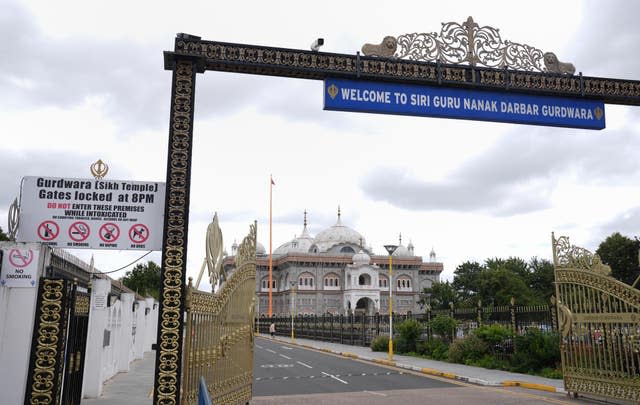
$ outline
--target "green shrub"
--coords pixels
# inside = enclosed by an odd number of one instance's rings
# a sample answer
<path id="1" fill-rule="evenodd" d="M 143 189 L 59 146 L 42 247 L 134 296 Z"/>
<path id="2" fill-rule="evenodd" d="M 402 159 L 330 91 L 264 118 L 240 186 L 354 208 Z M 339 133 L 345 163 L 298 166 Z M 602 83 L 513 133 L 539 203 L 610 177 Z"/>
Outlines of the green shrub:
<path id="1" fill-rule="evenodd" d="M 390 337 L 381 335 L 372 340 L 370 347 L 371 346 L 372 351 L 377 352 L 384 352 L 388 351 L 389 342 L 389 338 Z M 395 347 L 395 343 L 394 341 L 394 345 Z"/>
<path id="2" fill-rule="evenodd" d="M 489 325 L 484 325 L 474 330 L 473 334 L 474 334 L 487 343 L 492 347 L 501 344 L 508 339 L 512 339 L 514 334 L 510 328 L 503 326 L 499 324 L 493 324 Z"/>
<path id="3" fill-rule="evenodd" d="M 499 359 L 490 354 L 486 354 L 482 358 L 470 364 L 472 365 L 484 368 L 490 369 L 509 370 L 509 365 L 506 360 Z"/>
<path id="4" fill-rule="evenodd" d="M 448 361 L 456 363 L 469 364 L 479 360 L 489 353 L 490 347 L 487 343 L 474 334 L 472 334 L 464 338 L 455 340 L 449 347 L 448 356 Z"/>
<path id="5" fill-rule="evenodd" d="M 394 352 L 401 353 L 407 353 L 416 350 L 411 350 L 409 343 L 403 336 L 396 336 L 393 341 L 393 344 Z"/>
<path id="6" fill-rule="evenodd" d="M 435 360 L 447 360 L 449 347 L 445 344 L 443 342 L 443 345 L 435 347 L 433 351 L 432 352 L 431 358 Z"/>
<path id="7" fill-rule="evenodd" d="M 396 339 L 397 349 L 399 353 L 416 352 L 416 344 L 422 333 L 423 325 L 415 320 L 411 319 L 407 319 L 396 326 L 397 335 Z"/>
<path id="8" fill-rule="evenodd" d="M 559 338 L 557 333 L 544 332 L 536 328 L 530 328 L 524 335 L 516 337 L 515 344 L 515 352 L 512 357 L 512 362 L 513 370 L 526 373 L 531 372 L 539 372 L 545 368 L 558 368 L 560 361 Z"/>
<path id="9" fill-rule="evenodd" d="M 562 379 L 563 378 L 563 374 L 561 369 L 549 368 L 543 368 L 540 373 L 540 375 L 546 378 L 558 379 Z"/>
<path id="10" fill-rule="evenodd" d="M 441 339 L 437 338 L 431 338 L 425 341 L 419 341 L 416 345 L 416 351 L 419 355 L 436 359 L 442 359 L 442 353 L 446 353 L 448 348 L 446 344 Z"/>
<path id="11" fill-rule="evenodd" d="M 438 315 L 428 323 L 433 333 L 442 339 L 446 342 L 448 342 L 451 340 L 451 336 L 455 333 L 458 323 L 456 320 L 449 316 L 445 315 Z"/>

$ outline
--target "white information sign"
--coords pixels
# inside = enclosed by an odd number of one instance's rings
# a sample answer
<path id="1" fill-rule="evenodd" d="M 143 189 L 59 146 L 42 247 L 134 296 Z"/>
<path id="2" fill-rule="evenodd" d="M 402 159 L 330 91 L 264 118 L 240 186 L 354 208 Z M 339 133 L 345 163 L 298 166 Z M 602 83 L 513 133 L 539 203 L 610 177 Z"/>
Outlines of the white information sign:
<path id="1" fill-rule="evenodd" d="M 24 177 L 22 183 L 19 223 L 17 240 L 24 242 L 40 242 L 54 247 L 124 250 L 161 250 L 165 195 L 165 182 L 142 182 L 123 180 L 105 180 L 34 177 Z"/>
<path id="2" fill-rule="evenodd" d="M 3 249 L 2 268 L 0 275 L 0 286 L 13 287 L 35 287 L 37 278 L 39 250 L 34 248 L 22 248 L 18 246 L 15 246 Z"/>

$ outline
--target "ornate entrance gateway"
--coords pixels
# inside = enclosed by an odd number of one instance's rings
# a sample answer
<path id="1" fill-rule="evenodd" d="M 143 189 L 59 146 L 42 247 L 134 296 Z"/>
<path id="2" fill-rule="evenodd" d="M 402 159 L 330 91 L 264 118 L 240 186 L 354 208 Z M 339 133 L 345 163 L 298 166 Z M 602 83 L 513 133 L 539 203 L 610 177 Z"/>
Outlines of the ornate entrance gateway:
<path id="1" fill-rule="evenodd" d="M 364 57 L 358 53 L 351 55 L 209 41 L 188 34 L 177 34 L 173 51 L 164 52 L 165 69 L 173 71 L 171 99 L 162 262 L 162 273 L 154 386 L 154 404 L 178 404 L 182 377 L 182 350 L 186 288 L 186 269 L 195 86 L 196 74 L 210 70 L 317 80 L 342 79 L 489 91 L 513 95 L 560 97 L 576 100 L 593 100 L 613 104 L 640 105 L 640 82 L 573 75 L 570 66 L 561 63 L 554 55 L 526 45 L 501 40 L 496 29 L 480 26 L 470 18 L 464 24 L 450 23 L 444 25 L 440 38 L 435 34 L 411 34 L 385 38 L 383 44 L 363 47 Z M 328 85 L 326 97 L 334 97 L 339 94 L 336 86 Z M 596 108 L 585 112 L 603 119 L 603 111 Z M 455 35 L 454 47 L 441 40 Z M 431 50 L 428 44 L 437 44 Z"/>
<path id="2" fill-rule="evenodd" d="M 586 393 L 625 400 L 640 401 L 640 291 L 609 276 L 611 269 L 600 261 L 600 257 L 582 248 L 570 245 L 568 237 L 552 238 L 555 273 L 559 331 L 561 335 L 560 346 L 565 389 L 575 394 Z"/>

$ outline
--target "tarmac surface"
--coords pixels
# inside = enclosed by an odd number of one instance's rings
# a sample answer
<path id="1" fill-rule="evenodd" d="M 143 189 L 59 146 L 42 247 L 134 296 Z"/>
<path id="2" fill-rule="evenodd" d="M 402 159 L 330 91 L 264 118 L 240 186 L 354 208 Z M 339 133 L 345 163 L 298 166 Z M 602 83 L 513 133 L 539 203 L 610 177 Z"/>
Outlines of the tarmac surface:
<path id="1" fill-rule="evenodd" d="M 563 381 L 524 374 L 485 369 L 477 367 L 399 355 L 394 355 L 393 361 L 388 361 L 386 352 L 373 352 L 367 347 L 352 346 L 306 339 L 295 339 L 294 344 L 307 348 L 374 363 L 447 379 L 490 387 L 519 387 L 531 389 L 524 391 L 553 394 L 564 393 Z M 155 356 L 155 352 L 147 352 L 142 360 L 138 360 L 132 363 L 129 373 L 120 373 L 105 383 L 102 397 L 95 399 L 82 399 L 82 405 L 117 405 L 121 404 L 142 405 L 152 404 L 153 377 Z M 276 336 L 275 340 L 285 343 L 292 344 L 291 339 Z M 251 402 L 260 403 L 269 397 L 257 397 Z M 266 335 L 257 336 L 256 342 L 260 344 L 260 339 L 271 339 Z M 302 398 L 291 397 L 292 403 L 297 403 L 296 399 L 302 402 Z M 284 397 L 280 397 L 278 402 L 285 403 Z"/>

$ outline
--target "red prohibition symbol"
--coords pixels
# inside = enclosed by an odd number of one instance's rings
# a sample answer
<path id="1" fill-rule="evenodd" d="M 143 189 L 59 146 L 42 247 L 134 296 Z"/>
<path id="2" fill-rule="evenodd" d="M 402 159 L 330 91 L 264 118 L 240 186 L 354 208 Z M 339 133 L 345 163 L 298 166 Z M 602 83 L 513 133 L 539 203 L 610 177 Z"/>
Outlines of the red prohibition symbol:
<path id="1" fill-rule="evenodd" d="M 81 221 L 77 221 L 72 223 L 68 230 L 68 234 L 71 239 L 76 242 L 80 242 L 85 241 L 88 237 L 90 233 L 90 228 L 85 222 Z"/>
<path id="2" fill-rule="evenodd" d="M 139 244 L 144 243 L 148 239 L 149 235 L 149 230 L 147 226 L 143 224 L 134 224 L 129 230 L 129 239 L 134 243 Z"/>
<path id="3" fill-rule="evenodd" d="M 100 239 L 106 243 L 113 243 L 119 238 L 120 234 L 120 229 L 118 225 L 114 223 L 110 222 L 102 225 L 99 230 L 99 235 Z"/>
<path id="4" fill-rule="evenodd" d="M 23 268 L 29 265 L 32 261 L 34 257 L 33 251 L 31 249 L 24 251 L 19 250 L 21 249 L 12 249 L 9 253 L 9 262 L 14 266 L 19 268 Z"/>
<path id="5" fill-rule="evenodd" d="M 57 223 L 53 221 L 48 220 L 41 223 L 38 227 L 37 231 L 38 235 L 42 240 L 46 241 L 50 241 L 54 239 L 58 236 L 60 228 Z"/>

